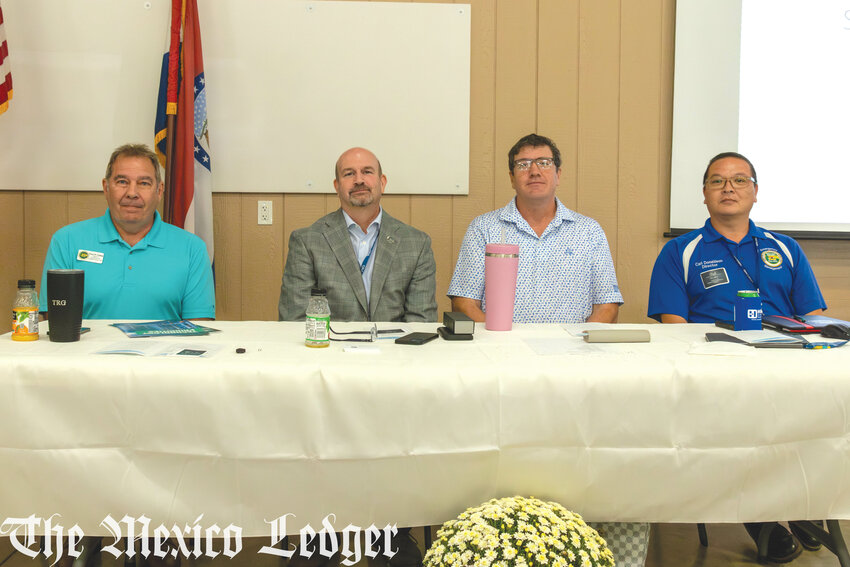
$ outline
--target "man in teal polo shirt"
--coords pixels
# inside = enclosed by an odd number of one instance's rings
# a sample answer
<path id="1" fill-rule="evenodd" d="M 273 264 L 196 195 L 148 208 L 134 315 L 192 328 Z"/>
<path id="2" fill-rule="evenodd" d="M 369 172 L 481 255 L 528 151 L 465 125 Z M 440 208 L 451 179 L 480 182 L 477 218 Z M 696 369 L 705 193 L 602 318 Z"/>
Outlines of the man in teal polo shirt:
<path id="1" fill-rule="evenodd" d="M 110 158 L 102 184 L 108 208 L 103 216 L 68 225 L 58 230 L 52 238 L 44 265 L 41 294 L 40 311 L 47 312 L 46 274 L 48 269 L 80 269 L 85 270 L 84 319 L 142 319 L 151 320 L 212 319 L 215 315 L 215 297 L 211 265 L 204 242 L 197 236 L 163 221 L 156 210 L 164 189 L 156 154 L 143 144 L 128 144 L 117 148 Z"/>

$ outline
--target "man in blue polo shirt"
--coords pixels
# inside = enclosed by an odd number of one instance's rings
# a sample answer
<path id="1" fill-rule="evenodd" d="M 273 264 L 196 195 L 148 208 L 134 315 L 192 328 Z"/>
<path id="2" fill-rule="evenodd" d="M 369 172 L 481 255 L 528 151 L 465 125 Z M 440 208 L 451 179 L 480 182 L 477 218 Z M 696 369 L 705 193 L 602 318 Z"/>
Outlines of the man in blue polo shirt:
<path id="1" fill-rule="evenodd" d="M 83 317 L 87 319 L 212 319 L 215 315 L 215 299 L 211 265 L 204 242 L 199 237 L 163 221 L 156 210 L 164 189 L 156 155 L 145 145 L 129 144 L 117 148 L 110 157 L 102 184 L 108 208 L 103 216 L 64 226 L 53 235 L 43 269 L 40 311 L 47 311 L 46 275 L 48 269 L 81 269 L 85 271 L 85 284 Z"/>
<path id="2" fill-rule="evenodd" d="M 738 290 L 759 290 L 765 315 L 802 315 L 827 308 L 808 261 L 797 242 L 786 236 L 758 228 L 749 218 L 750 210 L 757 199 L 758 187 L 754 169 L 746 157 L 729 151 L 712 159 L 704 175 L 703 195 L 710 217 L 702 228 L 683 235 L 667 243 L 656 261 L 651 277 L 648 316 L 665 323 L 685 322 L 712 323 L 718 320 L 732 321 L 735 298 Z"/>
<path id="3" fill-rule="evenodd" d="M 674 239 L 665 245 L 655 263 L 650 284 L 648 316 L 664 323 L 713 323 L 718 320 L 732 321 L 734 300 L 739 290 L 759 290 L 764 314 L 787 316 L 810 314 L 827 308 L 808 260 L 796 241 L 786 236 L 758 228 L 749 218 L 753 204 L 757 201 L 758 185 L 756 173 L 752 163 L 740 153 L 726 152 L 712 158 L 703 176 L 703 196 L 710 216 L 703 227 Z M 772 530 L 767 556 L 770 561 L 783 563 L 792 560 L 802 552 L 794 537 L 780 526 Z M 791 530 L 806 549 L 815 550 L 821 546 L 791 521 Z M 762 525 L 744 524 L 755 541 Z"/>

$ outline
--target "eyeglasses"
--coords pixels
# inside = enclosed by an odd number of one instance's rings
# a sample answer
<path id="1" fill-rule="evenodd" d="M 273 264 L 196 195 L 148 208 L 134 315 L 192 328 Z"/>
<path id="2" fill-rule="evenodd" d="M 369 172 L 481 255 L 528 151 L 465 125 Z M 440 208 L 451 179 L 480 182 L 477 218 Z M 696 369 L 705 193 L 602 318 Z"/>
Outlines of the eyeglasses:
<path id="1" fill-rule="evenodd" d="M 358 331 L 338 332 L 329 327 L 331 333 L 339 335 L 347 335 L 366 334 L 371 335 L 367 338 L 341 338 L 329 337 L 330 341 L 351 342 L 373 342 L 379 339 L 392 339 L 399 338 L 405 331 L 402 329 L 377 329 L 377 325 L 375 323 L 370 330 L 364 331 Z M 395 336 L 380 336 L 387 334 L 393 335 Z"/>
<path id="2" fill-rule="evenodd" d="M 739 175 L 737 175 L 729 178 L 725 178 L 720 176 L 712 176 L 705 182 L 704 187 L 708 189 L 715 189 L 719 190 L 724 188 L 728 180 L 733 189 L 744 189 L 749 187 L 751 183 L 755 183 L 755 178 Z"/>
<path id="3" fill-rule="evenodd" d="M 554 158 L 538 158 L 536 159 L 522 159 L 514 161 L 514 168 L 520 171 L 528 171 L 533 163 L 537 165 L 540 170 L 549 170 L 554 164 Z"/>

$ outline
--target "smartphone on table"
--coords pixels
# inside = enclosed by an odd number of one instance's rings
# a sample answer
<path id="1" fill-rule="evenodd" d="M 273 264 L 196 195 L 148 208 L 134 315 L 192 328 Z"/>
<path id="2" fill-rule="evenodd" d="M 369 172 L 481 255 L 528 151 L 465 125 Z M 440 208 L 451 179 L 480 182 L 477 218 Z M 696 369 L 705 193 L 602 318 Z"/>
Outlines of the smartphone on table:
<path id="1" fill-rule="evenodd" d="M 417 345 L 421 345 L 437 338 L 438 334 L 437 333 L 423 332 L 414 332 L 407 335 L 395 339 L 395 343 L 400 344 Z"/>

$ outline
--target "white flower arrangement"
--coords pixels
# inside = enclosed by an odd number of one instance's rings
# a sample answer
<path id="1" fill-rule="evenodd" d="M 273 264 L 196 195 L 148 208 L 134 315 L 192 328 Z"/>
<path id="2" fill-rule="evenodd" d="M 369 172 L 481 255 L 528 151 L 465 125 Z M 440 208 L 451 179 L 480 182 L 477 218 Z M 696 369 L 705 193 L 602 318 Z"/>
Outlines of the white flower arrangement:
<path id="1" fill-rule="evenodd" d="M 423 567 L 614 567 L 613 555 L 600 535 L 584 522 L 580 515 L 572 513 L 557 503 L 517 496 L 512 498 L 493 499 L 479 506 L 467 509 L 454 520 L 447 521 L 437 533 L 437 539 L 428 551 L 424 559 Z"/>

